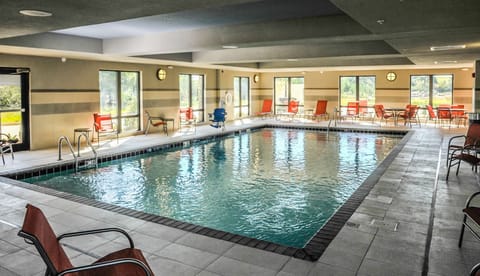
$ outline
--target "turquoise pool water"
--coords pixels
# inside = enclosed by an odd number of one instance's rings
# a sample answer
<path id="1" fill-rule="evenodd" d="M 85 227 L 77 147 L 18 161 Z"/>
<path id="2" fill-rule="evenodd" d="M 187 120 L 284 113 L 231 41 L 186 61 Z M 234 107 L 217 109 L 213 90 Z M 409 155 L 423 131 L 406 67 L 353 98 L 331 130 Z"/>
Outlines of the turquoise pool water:
<path id="1" fill-rule="evenodd" d="M 293 247 L 303 247 L 309 240 L 350 196 L 403 137 L 382 134 L 335 132 L 328 133 L 315 131 L 284 129 L 263 129 L 220 139 L 210 142 L 199 142 L 184 148 L 142 155 L 101 164 L 99 169 L 70 173 L 55 174 L 27 179 L 24 181 L 93 199 L 182 221 Z"/>

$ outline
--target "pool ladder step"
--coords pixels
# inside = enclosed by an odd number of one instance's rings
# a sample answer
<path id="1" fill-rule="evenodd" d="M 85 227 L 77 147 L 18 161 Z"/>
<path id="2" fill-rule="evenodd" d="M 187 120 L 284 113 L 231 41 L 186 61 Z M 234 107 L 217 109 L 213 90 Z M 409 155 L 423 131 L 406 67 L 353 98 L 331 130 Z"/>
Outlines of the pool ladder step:
<path id="1" fill-rule="evenodd" d="M 98 169 L 98 157 L 96 151 L 90 142 L 87 135 L 85 133 L 81 133 L 78 137 L 77 142 L 77 155 L 75 152 L 67 136 L 63 136 L 59 137 L 58 142 L 58 161 L 62 160 L 62 143 L 65 141 L 74 159 L 75 165 L 75 172 L 78 172 L 79 169 L 86 169 L 94 167 Z M 94 156 L 93 159 L 91 156 L 87 157 L 81 158 L 80 152 L 81 138 L 85 136 L 86 143 L 90 148 Z M 79 164 L 83 163 L 83 165 Z"/>

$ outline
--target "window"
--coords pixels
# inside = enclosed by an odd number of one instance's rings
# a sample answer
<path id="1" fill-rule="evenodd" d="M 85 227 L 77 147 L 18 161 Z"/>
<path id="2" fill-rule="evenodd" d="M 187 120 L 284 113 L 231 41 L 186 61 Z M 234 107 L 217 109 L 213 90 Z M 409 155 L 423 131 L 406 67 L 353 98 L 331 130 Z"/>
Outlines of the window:
<path id="1" fill-rule="evenodd" d="M 440 105 L 445 104 L 449 105 L 452 104 L 453 94 L 453 75 L 449 74 L 444 74 L 442 75 L 412 75 L 410 85 L 410 100 L 411 104 L 419 105 L 420 106 L 431 105 L 434 107 L 438 107 Z"/>
<path id="2" fill-rule="evenodd" d="M 139 83 L 139 72 L 107 71 L 102 70 L 99 74 L 100 96 L 100 113 L 105 114 L 110 114 L 119 132 L 136 131 L 140 130 L 140 106 L 139 102 L 140 98 Z"/>
<path id="3" fill-rule="evenodd" d="M 234 117 L 239 118 L 249 116 L 249 102 L 250 96 L 249 81 L 249 77 L 234 77 Z"/>
<path id="4" fill-rule="evenodd" d="M 193 109 L 197 122 L 204 122 L 204 75 L 186 74 L 179 74 L 180 102 L 180 108 L 186 108 L 190 107 Z"/>
<path id="5" fill-rule="evenodd" d="M 299 113 L 303 113 L 304 99 L 304 77 L 278 77 L 274 79 L 275 108 L 275 114 L 287 112 L 288 104 L 291 100 L 299 101 Z"/>
<path id="6" fill-rule="evenodd" d="M 376 80 L 375 76 L 341 76 L 340 79 L 340 106 L 347 106 L 349 102 L 353 102 L 357 101 L 366 103 L 365 106 L 371 106 L 375 104 L 375 95 L 376 85 L 375 87 Z"/>

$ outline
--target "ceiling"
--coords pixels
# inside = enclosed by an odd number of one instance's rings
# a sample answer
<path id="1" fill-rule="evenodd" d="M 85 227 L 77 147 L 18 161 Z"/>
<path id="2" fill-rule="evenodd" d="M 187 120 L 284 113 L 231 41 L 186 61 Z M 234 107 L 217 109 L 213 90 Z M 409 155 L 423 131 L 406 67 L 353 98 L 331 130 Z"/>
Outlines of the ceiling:
<path id="1" fill-rule="evenodd" d="M 55 56 L 80 57 L 138 62 L 175 64 L 256 70 L 260 71 L 301 69 L 308 70 L 345 68 L 460 67 L 472 67 L 475 60 L 480 60 L 480 1 L 476 0 L 329 0 L 159 0 L 100 0 L 94 1 L 82 0 L 44 1 L 25 0 L 21 1 L 3 1 L 0 16 L 2 20 L 0 31 L 0 52 Z M 52 17 L 30 17 L 19 14 L 24 8 L 52 12 Z M 465 49 L 431 51 L 430 46 L 446 46 L 465 45 Z"/>

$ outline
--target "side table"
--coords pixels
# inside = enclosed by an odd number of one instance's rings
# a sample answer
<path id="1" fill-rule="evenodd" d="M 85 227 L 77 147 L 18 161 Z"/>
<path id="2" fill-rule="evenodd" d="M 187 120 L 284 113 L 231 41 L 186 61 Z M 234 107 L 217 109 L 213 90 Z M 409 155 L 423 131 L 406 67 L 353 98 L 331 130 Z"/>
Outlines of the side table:
<path id="1" fill-rule="evenodd" d="M 89 139 L 89 133 L 93 130 L 89 128 L 75 128 L 74 131 L 74 136 L 73 145 L 77 144 L 76 143 L 76 136 L 78 132 L 79 134 L 79 135 L 83 133 L 87 136 L 87 139 Z"/>

